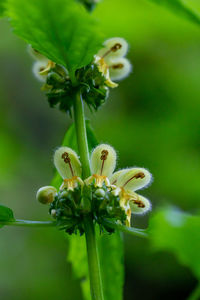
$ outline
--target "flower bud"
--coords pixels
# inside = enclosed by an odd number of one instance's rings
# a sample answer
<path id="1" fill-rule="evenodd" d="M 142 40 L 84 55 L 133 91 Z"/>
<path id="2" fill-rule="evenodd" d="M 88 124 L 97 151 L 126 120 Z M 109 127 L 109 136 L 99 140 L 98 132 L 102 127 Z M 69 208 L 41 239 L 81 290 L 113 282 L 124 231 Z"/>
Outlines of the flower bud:
<path id="1" fill-rule="evenodd" d="M 104 197 L 105 195 L 105 191 L 102 189 L 98 189 L 95 191 L 95 195 L 98 197 Z"/>
<path id="2" fill-rule="evenodd" d="M 114 170 L 116 165 L 116 153 L 114 149 L 114 148 L 109 145 L 105 144 L 101 144 L 94 149 L 91 156 L 91 168 L 92 174 L 96 174 L 102 176 L 110 177 Z"/>
<path id="3" fill-rule="evenodd" d="M 29 44 L 27 48 L 28 52 L 35 60 L 46 61 L 48 62 L 48 59 L 38 51 L 35 49 Z"/>
<path id="4" fill-rule="evenodd" d="M 56 214 L 57 214 L 55 209 L 52 209 L 51 212 L 51 216 L 54 218 L 56 218 Z"/>
<path id="5" fill-rule="evenodd" d="M 36 198 L 40 203 L 44 204 L 48 204 L 54 201 L 54 198 L 57 192 L 56 188 L 52 186 L 46 186 L 41 188 L 37 191 Z"/>
<path id="6" fill-rule="evenodd" d="M 81 177 L 81 164 L 79 160 L 78 156 L 75 151 L 74 152 L 71 148 L 65 147 L 60 147 L 55 151 L 54 158 L 54 163 L 56 168 L 63 179 L 70 179 L 75 176 L 80 177 Z"/>
<path id="7" fill-rule="evenodd" d="M 131 199 L 130 198 L 129 203 L 131 210 L 131 212 L 134 214 L 143 214 L 150 210 L 151 210 L 151 205 L 150 201 L 146 198 L 142 196 L 137 194 L 137 199 Z"/>
<path id="8" fill-rule="evenodd" d="M 127 169 L 127 171 L 123 173 L 122 174 L 118 179 L 117 184 L 117 186 L 124 188 L 126 190 L 130 191 L 134 191 L 142 188 L 146 186 L 150 183 L 151 179 L 151 174 L 146 169 L 142 168 L 130 168 L 132 169 Z"/>
<path id="9" fill-rule="evenodd" d="M 128 76 L 130 73 L 132 69 L 132 66 L 128 59 L 124 58 L 120 58 L 118 59 L 117 59 L 111 63 L 109 65 L 109 72 L 111 80 L 121 80 Z"/>

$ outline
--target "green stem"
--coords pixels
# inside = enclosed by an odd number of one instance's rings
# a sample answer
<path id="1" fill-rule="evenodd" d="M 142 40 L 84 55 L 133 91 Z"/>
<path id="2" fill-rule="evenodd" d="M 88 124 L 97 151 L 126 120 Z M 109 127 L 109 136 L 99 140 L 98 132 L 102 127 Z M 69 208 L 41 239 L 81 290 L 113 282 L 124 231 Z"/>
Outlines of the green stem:
<path id="1" fill-rule="evenodd" d="M 98 256 L 98 252 L 95 233 L 95 230 L 92 218 L 89 216 L 84 219 L 85 232 L 86 236 L 87 251 L 88 257 L 89 274 L 90 278 L 91 296 L 93 300 L 104 300 L 103 293 L 101 277 L 99 261 Z"/>
<path id="2" fill-rule="evenodd" d="M 84 179 L 90 176 L 90 169 L 89 156 L 89 152 L 87 140 L 86 127 L 85 123 L 84 110 L 82 98 L 80 92 L 76 94 L 76 97 L 74 103 L 74 115 L 76 132 L 78 148 L 81 162 L 82 164 L 83 179 Z"/>
<path id="3" fill-rule="evenodd" d="M 91 292 L 92 300 L 102 300 L 104 299 L 103 295 L 103 291 L 101 277 L 97 245 L 95 234 L 95 229 L 93 221 L 91 216 L 86 216 L 84 220 L 85 233 L 86 239 L 87 251 L 89 271 Z M 82 166 L 83 180 L 91 175 L 89 157 L 89 153 L 88 146 L 86 129 L 84 113 L 83 101 L 80 92 L 76 96 L 74 103 L 74 115 L 76 132 L 77 138 L 77 142 Z"/>
<path id="4" fill-rule="evenodd" d="M 108 220 L 104 219 L 103 222 L 103 224 L 112 229 L 115 229 L 132 235 L 144 238 L 148 238 L 149 236 L 147 230 L 144 229 L 140 229 L 132 227 L 128 227 L 124 225 L 118 224 L 115 222 Z"/>
<path id="5" fill-rule="evenodd" d="M 13 221 L 0 221 L 0 225 L 13 226 L 30 227 L 49 227 L 56 226 L 55 222 L 51 221 L 38 221 L 22 220 L 17 219 Z"/>

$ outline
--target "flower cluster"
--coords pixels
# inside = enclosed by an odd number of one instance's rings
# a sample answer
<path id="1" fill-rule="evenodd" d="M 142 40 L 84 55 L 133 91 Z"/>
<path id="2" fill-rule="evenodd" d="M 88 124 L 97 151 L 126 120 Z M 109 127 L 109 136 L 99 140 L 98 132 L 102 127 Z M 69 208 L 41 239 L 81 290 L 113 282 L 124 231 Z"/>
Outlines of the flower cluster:
<path id="1" fill-rule="evenodd" d="M 44 83 L 42 88 L 46 93 L 50 106 L 54 107 L 58 104 L 60 110 L 71 113 L 74 98 L 77 93 L 77 90 L 80 90 L 84 100 L 90 108 L 96 110 L 104 103 L 108 96 L 109 88 L 114 88 L 119 85 L 111 80 L 118 81 L 124 79 L 131 71 L 131 64 L 125 57 L 128 50 L 128 44 L 123 38 L 112 38 L 105 41 L 104 46 L 98 53 L 90 64 L 76 71 L 75 78 L 76 76 L 76 85 L 72 84 L 68 70 L 62 66 L 55 63 L 44 56 L 30 46 L 29 47 L 29 51 L 32 57 L 36 60 L 33 66 L 33 72 L 37 79 Z"/>
<path id="2" fill-rule="evenodd" d="M 84 180 L 82 178 L 82 170 L 80 161 L 77 154 L 71 149 L 67 147 L 61 147 L 56 150 L 54 156 L 54 163 L 57 170 L 63 179 L 63 182 L 58 191 L 52 186 L 42 187 L 37 193 L 37 198 L 41 203 L 50 204 L 50 214 L 57 220 L 57 224 L 69 233 L 78 232 L 84 233 L 83 219 L 86 214 L 90 214 L 93 218 L 102 228 L 107 229 L 103 224 L 103 219 L 111 219 L 125 225 L 130 226 L 132 214 L 142 214 L 151 209 L 151 205 L 148 199 L 136 193 L 136 190 L 146 187 L 151 181 L 151 175 L 145 168 L 130 168 L 124 169 L 114 172 L 116 165 L 116 151 L 109 145 L 105 144 L 101 144 L 92 151 L 90 162 L 91 172 L 92 175 Z"/>

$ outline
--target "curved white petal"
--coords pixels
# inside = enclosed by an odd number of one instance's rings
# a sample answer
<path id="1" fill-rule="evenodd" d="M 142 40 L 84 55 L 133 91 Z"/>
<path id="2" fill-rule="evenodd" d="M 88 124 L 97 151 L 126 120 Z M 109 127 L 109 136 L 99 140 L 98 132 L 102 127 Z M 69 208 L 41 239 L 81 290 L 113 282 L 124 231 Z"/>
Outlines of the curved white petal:
<path id="1" fill-rule="evenodd" d="M 128 59 L 124 58 L 119 58 L 109 63 L 109 70 L 110 78 L 113 80 L 121 80 L 125 78 L 130 74 L 132 70 L 132 66 Z"/>
<path id="2" fill-rule="evenodd" d="M 115 168 L 116 164 L 116 152 L 112 146 L 105 144 L 101 144 L 95 148 L 92 153 L 91 158 L 91 168 L 92 174 L 96 174 L 102 176 L 110 177 L 112 174 Z"/>
<path id="3" fill-rule="evenodd" d="M 65 147 L 60 147 L 55 151 L 54 158 L 54 163 L 56 168 L 63 179 L 70 179 L 75 176 L 81 177 L 81 173 L 82 169 L 81 168 L 81 164 L 79 160 L 78 156 L 75 151 L 74 152 L 71 148 Z"/>
<path id="4" fill-rule="evenodd" d="M 118 180 L 121 175 L 127 172 L 128 169 L 121 169 L 121 170 L 114 172 L 111 177 L 110 180 L 111 185 L 117 185 Z"/>
<path id="5" fill-rule="evenodd" d="M 131 209 L 131 212 L 134 214 L 143 214 L 151 210 L 151 205 L 150 201 L 146 198 L 140 195 L 136 194 L 137 198 L 136 200 L 134 196 L 134 198 L 129 200 L 129 204 Z"/>
<path id="6" fill-rule="evenodd" d="M 130 168 L 132 169 L 127 169 L 127 171 L 121 174 L 117 181 L 117 186 L 124 188 L 126 190 L 131 191 L 135 191 L 142 188 L 146 186 L 150 183 L 152 177 L 150 173 L 150 172 L 143 168 Z"/>
<path id="7" fill-rule="evenodd" d="M 99 56 L 104 57 L 105 61 L 107 62 L 111 59 L 120 58 L 118 57 L 123 57 L 127 54 L 128 48 L 128 44 L 125 39 L 119 37 L 115 37 L 109 39 L 104 42 L 104 48 L 101 49 L 98 53 Z"/>
<path id="8" fill-rule="evenodd" d="M 41 72 L 47 68 L 48 62 L 49 61 L 44 61 L 40 60 L 42 61 L 37 61 L 33 64 L 33 68 L 32 69 L 33 73 L 38 80 L 42 82 L 45 82 L 47 77 L 47 74 L 41 74 Z"/>

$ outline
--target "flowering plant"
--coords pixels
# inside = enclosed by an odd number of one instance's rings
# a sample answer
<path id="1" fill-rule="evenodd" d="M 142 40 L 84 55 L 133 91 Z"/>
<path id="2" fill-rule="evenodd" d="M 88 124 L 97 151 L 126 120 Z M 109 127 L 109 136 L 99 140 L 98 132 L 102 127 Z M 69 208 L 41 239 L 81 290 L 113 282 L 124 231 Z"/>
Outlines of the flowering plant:
<path id="1" fill-rule="evenodd" d="M 86 104 L 92 113 L 97 113 L 98 109 L 108 101 L 110 91 L 118 86 L 120 81 L 129 76 L 133 69 L 131 62 L 126 58 L 129 47 L 127 41 L 121 37 L 116 37 L 105 39 L 96 20 L 91 13 L 100 1 L 96 0 L 29 0 L 7 0 L 0 10 L 1 14 L 8 17 L 15 32 L 28 43 L 28 51 L 34 61 L 32 69 L 34 75 L 42 84 L 41 89 L 45 94 L 51 108 L 57 108 L 73 119 L 74 123 L 68 130 L 62 145 L 55 150 L 53 159 L 56 170 L 55 176 L 51 184 L 37 189 L 36 198 L 40 203 L 48 205 L 49 221 L 31 221 L 15 219 L 13 212 L 10 208 L 0 205 L 0 228 L 7 225 L 33 227 L 56 227 L 64 232 L 70 244 L 72 253 L 76 246 L 74 265 L 78 259 L 77 248 L 80 243 L 82 235 L 86 240 L 87 252 L 82 246 L 81 251 L 87 255 L 88 267 L 83 276 L 87 286 L 90 278 L 90 295 L 88 291 L 88 285 L 84 290 L 85 299 L 99 300 L 122 299 L 123 274 L 122 253 L 122 242 L 121 231 L 142 238 L 149 238 L 162 249 L 163 245 L 179 253 L 179 248 L 173 244 L 175 240 L 181 241 L 179 246 L 183 251 L 182 242 L 185 238 L 185 232 L 190 231 L 194 223 L 200 224 L 199 218 L 178 212 L 170 208 L 152 218 L 149 229 L 136 228 L 132 226 L 135 215 L 143 215 L 151 210 L 151 202 L 145 197 L 137 193 L 138 189 L 146 188 L 152 182 L 152 175 L 146 168 L 132 167 L 118 170 L 116 165 L 117 157 L 115 149 L 109 144 L 98 144 L 89 123 L 85 121 L 84 105 Z M 176 10 L 181 6 L 181 11 L 191 19 L 198 21 L 198 17 L 177 1 L 166 0 L 170 7 Z M 192 266 L 194 273 L 199 275 L 199 270 L 194 267 L 190 260 L 192 255 L 186 251 L 179 255 L 184 263 Z M 195 246 L 199 250 L 199 240 L 194 239 Z M 115 270 L 119 272 L 120 281 L 116 276 Z M 198 232 L 199 227 L 195 226 L 194 232 Z M 111 274 L 113 280 L 107 281 Z M 170 232 L 169 236 L 166 240 L 165 235 Z M 106 236 L 106 245 L 102 242 Z M 72 242 L 75 236 L 75 247 Z M 190 245 L 191 234 L 188 239 Z"/>

